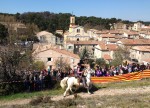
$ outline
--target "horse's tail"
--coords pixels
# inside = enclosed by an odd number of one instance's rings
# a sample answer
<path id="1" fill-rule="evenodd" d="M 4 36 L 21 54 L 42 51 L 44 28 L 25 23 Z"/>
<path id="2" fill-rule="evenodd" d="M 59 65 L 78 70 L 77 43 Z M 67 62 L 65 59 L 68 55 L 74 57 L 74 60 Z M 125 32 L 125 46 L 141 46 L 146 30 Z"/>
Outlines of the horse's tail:
<path id="1" fill-rule="evenodd" d="M 60 85 L 63 89 L 67 86 L 67 81 L 69 78 L 70 77 L 65 77 L 65 78 L 61 80 Z"/>

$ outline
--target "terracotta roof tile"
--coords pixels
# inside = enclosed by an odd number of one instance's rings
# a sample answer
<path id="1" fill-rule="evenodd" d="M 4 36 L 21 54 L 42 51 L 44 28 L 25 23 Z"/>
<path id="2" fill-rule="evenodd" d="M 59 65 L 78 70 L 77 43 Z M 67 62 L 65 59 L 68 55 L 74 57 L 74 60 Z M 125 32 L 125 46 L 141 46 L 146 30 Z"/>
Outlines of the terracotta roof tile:
<path id="1" fill-rule="evenodd" d="M 91 45 L 95 45 L 99 43 L 99 41 L 67 41 L 66 43 L 79 44 L 84 45 L 82 44 L 86 45 L 90 44 Z"/>
<path id="2" fill-rule="evenodd" d="M 107 48 L 110 50 L 117 50 L 118 46 L 115 44 L 107 44 Z"/>
<path id="3" fill-rule="evenodd" d="M 118 46 L 115 44 L 110 44 L 100 43 L 99 45 L 102 51 L 103 50 L 107 50 L 112 51 L 117 50 Z"/>
<path id="4" fill-rule="evenodd" d="M 128 45 L 150 45 L 150 39 L 122 39 L 120 40 L 123 44 Z"/>
<path id="5" fill-rule="evenodd" d="M 79 58 L 77 59 L 81 58 L 76 54 L 75 54 L 63 49 L 55 48 L 54 46 L 50 45 L 46 45 L 42 46 L 38 46 L 38 47 L 32 54 L 34 55 L 39 53 L 42 52 L 49 50 L 51 50 L 55 51 L 59 53 L 61 53 L 65 55 L 72 56 L 70 57 Z"/>
<path id="6" fill-rule="evenodd" d="M 111 60 L 113 59 L 109 56 L 111 55 L 106 54 L 102 57 L 106 60 Z"/>
<path id="7" fill-rule="evenodd" d="M 133 49 L 141 51 L 146 51 L 150 52 L 150 46 L 135 46 L 131 49 Z"/>
<path id="8" fill-rule="evenodd" d="M 127 33 L 129 35 L 139 35 L 139 33 L 138 32 L 130 31 L 129 31 L 124 32 Z"/>
<path id="9" fill-rule="evenodd" d="M 108 50 L 106 44 L 104 43 L 99 43 L 99 45 L 102 51 L 103 50 Z"/>
<path id="10" fill-rule="evenodd" d="M 103 34 L 99 37 L 106 38 L 115 38 L 115 35 L 111 34 Z"/>
<path id="11" fill-rule="evenodd" d="M 150 63 L 150 59 L 144 59 L 146 60 L 142 60 L 148 62 Z"/>
<path id="12" fill-rule="evenodd" d="M 79 58 L 78 59 L 80 58 L 78 55 L 65 50 L 56 48 L 51 48 L 51 50 L 61 53 L 66 55 L 71 56 L 75 58 Z"/>

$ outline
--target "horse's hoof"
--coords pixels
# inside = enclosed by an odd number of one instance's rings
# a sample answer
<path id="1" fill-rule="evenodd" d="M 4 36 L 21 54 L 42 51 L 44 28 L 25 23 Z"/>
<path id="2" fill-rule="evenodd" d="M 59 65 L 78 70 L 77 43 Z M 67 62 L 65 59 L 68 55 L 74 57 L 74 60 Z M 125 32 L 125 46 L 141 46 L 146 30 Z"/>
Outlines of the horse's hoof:
<path id="1" fill-rule="evenodd" d="M 74 98 L 77 98 L 78 97 L 76 92 L 74 95 Z"/>
<path id="2" fill-rule="evenodd" d="M 93 94 L 90 92 L 88 92 L 88 94 Z"/>

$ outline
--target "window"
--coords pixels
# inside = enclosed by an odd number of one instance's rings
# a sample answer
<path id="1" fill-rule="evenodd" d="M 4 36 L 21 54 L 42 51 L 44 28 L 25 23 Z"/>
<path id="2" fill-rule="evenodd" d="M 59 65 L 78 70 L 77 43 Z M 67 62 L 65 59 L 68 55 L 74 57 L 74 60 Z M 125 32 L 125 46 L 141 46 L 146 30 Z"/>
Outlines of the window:
<path id="1" fill-rule="evenodd" d="M 69 46 L 68 49 L 72 49 L 72 46 Z"/>
<path id="2" fill-rule="evenodd" d="M 46 59 L 49 61 L 52 61 L 52 58 L 50 57 Z"/>
<path id="3" fill-rule="evenodd" d="M 80 29 L 77 29 L 77 33 L 80 33 Z"/>

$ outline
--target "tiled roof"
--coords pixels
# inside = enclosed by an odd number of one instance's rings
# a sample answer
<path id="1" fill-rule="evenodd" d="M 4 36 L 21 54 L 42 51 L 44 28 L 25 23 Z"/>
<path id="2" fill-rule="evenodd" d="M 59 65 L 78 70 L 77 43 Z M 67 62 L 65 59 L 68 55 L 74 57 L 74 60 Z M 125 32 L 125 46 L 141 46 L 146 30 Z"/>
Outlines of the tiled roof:
<path id="1" fill-rule="evenodd" d="M 107 48 L 110 50 L 117 50 L 118 46 L 115 44 L 107 44 Z"/>
<path id="2" fill-rule="evenodd" d="M 150 45 L 150 39 L 122 39 L 120 40 L 123 44 L 128 45 Z"/>
<path id="3" fill-rule="evenodd" d="M 70 52 L 63 49 L 55 48 L 51 48 L 51 50 L 56 51 L 56 52 L 64 54 L 72 57 L 77 58 L 79 59 L 80 57 L 76 54 Z"/>
<path id="4" fill-rule="evenodd" d="M 103 50 L 108 50 L 106 44 L 104 43 L 99 43 L 99 45 L 102 51 Z"/>
<path id="5" fill-rule="evenodd" d="M 150 46 L 134 46 L 132 49 L 140 51 L 146 51 L 150 52 Z"/>
<path id="6" fill-rule="evenodd" d="M 134 31 L 128 31 L 124 32 L 127 33 L 129 35 L 139 35 L 139 33 Z"/>
<path id="7" fill-rule="evenodd" d="M 111 55 L 106 54 L 102 57 L 106 60 L 111 60 L 113 59 L 109 56 Z"/>
<path id="8" fill-rule="evenodd" d="M 103 50 L 108 50 L 112 51 L 117 50 L 118 46 L 115 44 L 110 44 L 100 43 L 99 45 L 102 51 Z"/>
<path id="9" fill-rule="evenodd" d="M 96 45 L 100 42 L 98 41 L 67 41 L 66 43 L 76 44 L 85 45 Z"/>
<path id="10" fill-rule="evenodd" d="M 59 53 L 61 53 L 65 55 L 72 56 L 70 57 L 78 58 L 79 60 L 79 56 L 76 54 L 70 52 L 66 50 L 57 48 L 51 45 L 46 45 L 40 46 L 39 44 L 38 48 L 31 54 L 35 55 L 41 52 L 48 51 L 46 50 L 51 50 L 55 51 Z"/>
<path id="11" fill-rule="evenodd" d="M 150 58 L 146 59 L 142 61 L 145 61 L 150 63 Z"/>
<path id="12" fill-rule="evenodd" d="M 51 33 L 46 31 L 43 31 L 39 32 L 36 34 L 37 36 L 48 35 L 54 35 Z"/>
<path id="13" fill-rule="evenodd" d="M 103 34 L 99 37 L 106 38 L 115 38 L 115 35 L 111 34 Z"/>
<path id="14" fill-rule="evenodd" d="M 141 28 L 142 31 L 149 30 L 150 30 L 150 27 L 146 27 L 148 28 Z"/>

